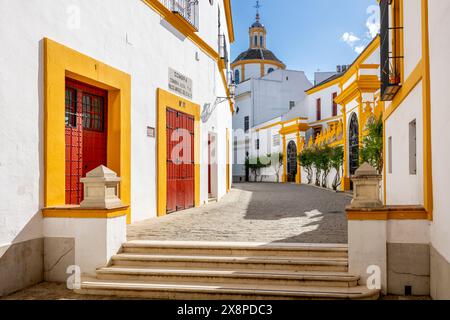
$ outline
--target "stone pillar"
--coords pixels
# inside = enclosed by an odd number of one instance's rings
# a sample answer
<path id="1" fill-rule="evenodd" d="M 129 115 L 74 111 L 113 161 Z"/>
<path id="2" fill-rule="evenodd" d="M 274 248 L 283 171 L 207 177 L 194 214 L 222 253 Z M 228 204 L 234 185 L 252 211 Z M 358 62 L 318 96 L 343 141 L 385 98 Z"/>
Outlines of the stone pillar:
<path id="1" fill-rule="evenodd" d="M 380 199 L 380 191 L 379 187 L 381 179 L 381 175 L 378 174 L 375 168 L 374 168 L 367 163 L 364 164 L 356 170 L 354 177 L 352 177 L 354 188 L 354 192 L 353 199 L 350 206 L 352 208 L 373 208 L 382 207 L 383 205 Z"/>
<path id="2" fill-rule="evenodd" d="M 349 267 L 349 272 L 360 276 L 360 284 L 366 284 L 371 271 L 380 270 L 381 290 L 385 294 L 387 290 L 387 233 L 386 220 L 378 219 L 371 219 L 370 216 L 374 209 L 383 207 L 379 197 L 379 185 L 381 178 L 373 167 L 365 162 L 356 172 L 352 180 L 354 184 L 354 192 L 352 204 L 347 207 L 347 213 L 352 212 L 356 212 L 361 213 L 359 219 L 349 219 L 348 223 Z"/>
<path id="3" fill-rule="evenodd" d="M 44 263 L 46 267 L 45 274 L 45 280 L 51 281 L 65 282 L 69 275 L 65 272 L 70 265 L 79 267 L 81 274 L 94 276 L 97 268 L 106 266 L 112 256 L 116 254 L 126 239 L 126 217 L 128 206 L 124 205 L 118 195 L 120 179 L 117 174 L 106 167 L 100 165 L 80 181 L 84 183 L 84 200 L 80 206 L 68 206 L 45 208 L 43 231 L 45 239 L 45 246 Z"/>
<path id="4" fill-rule="evenodd" d="M 79 179 L 84 185 L 84 199 L 80 205 L 83 208 L 111 209 L 123 206 L 122 202 L 118 196 L 118 189 L 121 178 L 117 177 L 116 173 L 104 166 L 100 166 L 86 174 L 88 175 L 84 178 Z"/>

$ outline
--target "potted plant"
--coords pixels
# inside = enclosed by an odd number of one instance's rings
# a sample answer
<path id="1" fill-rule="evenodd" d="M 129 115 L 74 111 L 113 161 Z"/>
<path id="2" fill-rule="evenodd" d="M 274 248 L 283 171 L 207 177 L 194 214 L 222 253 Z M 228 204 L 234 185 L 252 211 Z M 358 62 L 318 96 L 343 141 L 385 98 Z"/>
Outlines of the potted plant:
<path id="1" fill-rule="evenodd" d="M 397 67 L 395 65 L 391 60 L 390 65 L 389 80 L 389 84 L 394 85 L 398 85 L 400 82 L 401 81 L 400 74 Z"/>

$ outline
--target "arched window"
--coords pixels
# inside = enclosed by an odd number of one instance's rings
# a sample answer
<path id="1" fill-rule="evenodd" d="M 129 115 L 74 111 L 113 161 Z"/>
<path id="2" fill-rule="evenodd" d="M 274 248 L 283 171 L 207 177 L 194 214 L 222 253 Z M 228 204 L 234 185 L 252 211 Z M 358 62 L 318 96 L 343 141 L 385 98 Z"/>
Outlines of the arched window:
<path id="1" fill-rule="evenodd" d="M 263 37 L 264 36 L 260 35 L 260 46 L 263 47 L 264 45 L 264 44 L 263 41 L 264 43 Z"/>
<path id="2" fill-rule="evenodd" d="M 257 48 L 258 44 L 258 37 L 256 34 L 254 37 L 254 46 L 256 46 Z"/>
<path id="3" fill-rule="evenodd" d="M 274 68 L 269 68 L 268 71 L 268 73 L 271 73 L 275 71 Z"/>
<path id="4" fill-rule="evenodd" d="M 236 69 L 235 72 L 234 77 L 235 75 L 235 83 L 238 84 L 240 83 L 240 74 L 239 70 Z"/>

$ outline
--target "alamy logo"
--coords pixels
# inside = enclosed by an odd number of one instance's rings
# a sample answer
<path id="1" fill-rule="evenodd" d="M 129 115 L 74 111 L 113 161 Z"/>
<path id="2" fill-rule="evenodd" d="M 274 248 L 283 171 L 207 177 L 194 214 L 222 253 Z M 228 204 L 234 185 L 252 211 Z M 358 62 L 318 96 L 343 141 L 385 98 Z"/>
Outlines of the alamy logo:
<path id="1" fill-rule="evenodd" d="M 67 23 L 67 27 L 71 30 L 77 30 L 81 28 L 81 10 L 79 6 L 75 5 L 71 5 L 67 8 L 66 12 L 68 16 Z"/>
<path id="2" fill-rule="evenodd" d="M 366 284 L 368 289 L 373 290 L 380 290 L 381 288 L 381 268 L 376 265 L 372 265 L 367 268 L 366 272 L 371 275 L 367 278 Z"/>
<path id="3" fill-rule="evenodd" d="M 72 265 L 67 268 L 66 273 L 70 275 L 67 280 L 66 284 L 68 289 L 71 290 L 81 289 L 81 270 L 79 266 L 75 265 Z"/>

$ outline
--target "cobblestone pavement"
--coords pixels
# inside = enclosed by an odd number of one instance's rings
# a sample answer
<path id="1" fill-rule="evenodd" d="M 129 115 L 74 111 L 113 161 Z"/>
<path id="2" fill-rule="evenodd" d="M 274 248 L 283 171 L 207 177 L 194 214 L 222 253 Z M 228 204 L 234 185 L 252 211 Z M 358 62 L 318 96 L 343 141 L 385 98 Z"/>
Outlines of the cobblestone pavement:
<path id="1" fill-rule="evenodd" d="M 351 202 L 351 197 L 347 194 L 334 192 L 310 186 L 290 184 L 258 183 L 235 184 L 231 192 L 219 201 L 202 207 L 174 213 L 161 218 L 153 219 L 133 224 L 128 227 L 128 240 L 161 240 L 204 241 L 278 242 L 293 243 L 347 243 L 347 221 L 344 209 Z"/>
<path id="2" fill-rule="evenodd" d="M 0 300 L 132 300 L 134 299 L 116 297 L 106 296 L 82 295 L 74 293 L 72 290 L 67 289 L 66 284 L 62 283 L 55 283 L 43 282 L 39 284 L 4 297 L 0 297 Z"/>
<path id="3" fill-rule="evenodd" d="M 5 297 L 0 297 L 0 300 L 137 300 L 139 299 L 122 298 L 118 297 L 106 296 L 79 295 L 66 288 L 65 284 L 44 282 Z M 382 296 L 380 300 L 431 300 L 430 296 L 397 296 L 390 295 L 386 296 Z"/>

